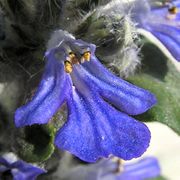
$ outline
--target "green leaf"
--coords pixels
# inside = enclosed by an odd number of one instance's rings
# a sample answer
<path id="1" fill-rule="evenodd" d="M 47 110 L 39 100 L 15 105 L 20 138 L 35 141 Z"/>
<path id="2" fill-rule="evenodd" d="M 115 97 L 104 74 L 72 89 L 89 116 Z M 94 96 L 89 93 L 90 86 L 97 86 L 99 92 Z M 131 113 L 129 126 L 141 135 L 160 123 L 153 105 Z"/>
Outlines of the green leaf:
<path id="1" fill-rule="evenodd" d="M 142 49 L 143 57 L 141 70 L 137 74 L 133 76 L 128 78 L 129 81 L 139 86 L 149 90 L 156 95 L 158 101 L 157 105 L 147 112 L 143 114 L 135 117 L 143 121 L 157 121 L 166 124 L 179 134 L 180 134 L 180 92 L 180 72 L 176 68 L 172 62 L 165 57 L 153 44 L 147 43 Z"/>
<path id="2" fill-rule="evenodd" d="M 47 160 L 52 154 L 54 151 L 54 144 L 53 146 L 54 140 L 55 130 L 53 126 L 54 125 L 32 125 L 34 126 L 29 126 L 25 128 L 24 129 L 20 136 L 17 139 L 18 154 L 20 157 L 21 158 L 28 162 L 39 162 Z"/>

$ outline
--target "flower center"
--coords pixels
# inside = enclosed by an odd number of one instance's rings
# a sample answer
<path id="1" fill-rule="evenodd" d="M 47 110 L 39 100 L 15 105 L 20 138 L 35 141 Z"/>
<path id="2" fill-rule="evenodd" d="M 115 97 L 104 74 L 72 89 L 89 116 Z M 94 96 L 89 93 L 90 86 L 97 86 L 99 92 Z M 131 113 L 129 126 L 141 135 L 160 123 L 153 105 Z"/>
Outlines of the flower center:
<path id="1" fill-rule="evenodd" d="M 64 68 L 66 73 L 71 73 L 73 69 L 73 65 L 76 64 L 84 63 L 86 61 L 90 61 L 91 56 L 91 52 L 90 51 L 85 51 L 81 56 L 80 54 L 79 59 L 78 57 L 74 52 L 70 52 L 68 56 L 67 57 L 67 58 L 64 63 L 64 67 L 66 68 Z"/>
<path id="2" fill-rule="evenodd" d="M 64 65 L 64 71 L 67 73 L 71 73 L 73 70 L 73 65 L 77 64 L 81 64 L 85 62 L 86 61 L 90 61 L 92 52 L 93 52 L 93 48 L 92 44 L 89 44 L 81 40 L 70 39 L 70 37 L 67 41 L 66 39 L 61 41 L 56 48 L 55 52 L 55 56 L 59 61 L 63 61 Z"/>

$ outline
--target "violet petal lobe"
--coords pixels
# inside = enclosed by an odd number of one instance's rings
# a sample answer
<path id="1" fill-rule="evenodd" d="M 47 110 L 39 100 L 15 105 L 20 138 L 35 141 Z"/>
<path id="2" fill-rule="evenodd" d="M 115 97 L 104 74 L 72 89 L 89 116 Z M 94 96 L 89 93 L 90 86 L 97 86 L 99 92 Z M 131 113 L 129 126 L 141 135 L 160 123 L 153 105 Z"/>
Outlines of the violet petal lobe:
<path id="1" fill-rule="evenodd" d="M 42 169 L 31 165 L 20 160 L 15 162 L 11 165 L 12 169 L 12 171 L 11 169 L 14 179 L 15 180 L 35 180 L 38 175 L 39 177 L 39 175 L 44 173 L 47 172 Z"/>
<path id="2" fill-rule="evenodd" d="M 139 122 L 125 114 L 118 111 L 100 98 L 98 94 L 88 91 L 89 95 L 84 95 L 80 93 L 74 89 L 71 96 L 68 100 L 68 120 L 62 128 L 58 132 L 55 139 L 55 144 L 60 148 L 69 151 L 83 160 L 90 162 L 95 162 L 98 158 L 103 157 L 107 157 L 112 154 L 126 160 L 131 159 L 135 157 L 139 157 L 146 150 L 149 145 L 150 137 L 150 133 L 148 129 L 145 124 Z"/>
<path id="3" fill-rule="evenodd" d="M 102 159 L 96 163 L 85 166 L 81 165 L 75 167 L 71 169 L 69 169 L 69 171 L 65 177 L 64 180 L 72 180 L 76 179 L 81 180 L 128 180 L 142 180 L 154 178 L 159 176 L 161 172 L 160 171 L 160 167 L 158 161 L 155 157 L 146 157 L 136 162 L 128 164 L 124 162 L 120 165 L 117 160 L 109 158 L 110 159 Z M 119 173 L 118 171 L 119 167 L 121 169 Z"/>
<path id="4" fill-rule="evenodd" d="M 9 169 L 9 164 L 4 158 L 0 157 L 0 173 L 2 173 Z"/>
<path id="5" fill-rule="evenodd" d="M 124 172 L 121 173 L 117 179 L 120 180 L 142 180 L 150 178 L 152 178 L 156 177 L 160 175 L 160 167 L 158 162 L 156 158 L 152 157 L 148 157 L 143 159 L 135 163 L 129 164 L 124 166 Z"/>
<path id="6" fill-rule="evenodd" d="M 117 77 L 106 69 L 98 60 L 93 53 L 91 57 L 91 61 L 87 63 L 87 62 L 82 65 L 81 68 L 78 72 L 80 72 L 78 76 L 83 76 L 84 82 L 85 80 L 87 85 L 88 84 L 90 89 L 94 91 L 96 90 L 103 98 L 115 106 L 115 107 L 124 112 L 131 115 L 135 115 L 143 113 L 152 107 L 156 102 L 157 101 L 154 95 L 147 90 L 141 88 L 127 82 Z"/>
<path id="7" fill-rule="evenodd" d="M 134 13 L 135 15 L 134 17 L 138 27 L 146 30 L 153 34 L 153 36 L 155 36 L 177 61 L 180 61 L 180 45 L 179 40 L 180 42 L 180 35 L 179 37 L 180 31 L 180 10 L 179 12 L 180 6 L 180 2 L 177 0 L 171 1 L 166 3 L 166 4 L 156 7 L 156 6 L 151 7 L 151 6 L 147 0 L 143 2 L 146 3 L 149 7 L 145 14 L 143 11 L 136 11 L 141 9 L 137 8 Z M 169 8 L 171 8 L 173 7 L 177 8 L 177 12 L 173 13 L 169 12 Z M 139 2 L 137 1 L 137 6 Z"/>
<path id="8" fill-rule="evenodd" d="M 152 28 L 151 33 L 163 43 L 164 45 L 174 57 L 176 60 L 180 60 L 180 29 L 178 30 L 173 27 L 165 26 L 166 25 L 161 25 L 161 29 L 156 27 L 156 29 L 153 25 Z"/>
<path id="9" fill-rule="evenodd" d="M 12 175 L 13 179 L 14 180 L 35 180 L 36 177 L 41 174 L 46 172 L 45 170 L 27 163 L 21 160 L 17 160 L 17 157 L 12 153 L 6 153 L 8 154 L 4 154 L 4 156 L 0 157 L 0 179 L 3 178 L 7 178 L 3 176 Z M 7 171 L 9 172 L 6 172 Z M 4 173 L 6 174 L 3 174 Z"/>
<path id="10" fill-rule="evenodd" d="M 6 159 L 2 157 L 0 157 L 0 164 L 4 166 L 7 166 L 8 168 L 9 164 L 8 161 Z"/>
<path id="11" fill-rule="evenodd" d="M 37 91 L 35 95 L 31 101 L 27 104 L 17 109 L 15 113 L 15 123 L 17 127 L 21 127 L 27 125 L 38 124 L 42 124 L 47 123 L 50 119 L 56 112 L 57 110 L 62 104 L 65 100 L 67 90 L 69 87 L 68 85 L 69 81 L 69 77 L 65 74 L 64 70 L 64 66 L 62 62 L 60 62 L 55 59 L 53 50 L 51 50 L 49 54 L 47 56 L 47 62 L 44 74 Z"/>

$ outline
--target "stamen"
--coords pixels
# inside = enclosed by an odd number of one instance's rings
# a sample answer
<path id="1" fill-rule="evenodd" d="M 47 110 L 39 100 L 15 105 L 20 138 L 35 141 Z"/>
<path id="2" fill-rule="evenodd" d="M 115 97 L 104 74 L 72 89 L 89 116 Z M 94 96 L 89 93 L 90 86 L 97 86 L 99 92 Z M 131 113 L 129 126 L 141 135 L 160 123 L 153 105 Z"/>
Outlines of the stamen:
<path id="1" fill-rule="evenodd" d="M 112 160 L 117 163 L 117 170 L 116 168 L 115 173 L 121 173 L 124 169 L 123 164 L 124 162 L 125 161 L 117 157 L 113 157 Z"/>
<path id="2" fill-rule="evenodd" d="M 173 7 L 169 7 L 168 11 L 170 14 L 174 14 L 173 15 L 178 13 L 178 8 L 175 6 L 171 6 Z"/>
<path id="3" fill-rule="evenodd" d="M 67 60 L 64 62 L 65 66 L 65 72 L 67 73 L 71 73 L 72 71 L 72 63 Z"/>
<path id="4" fill-rule="evenodd" d="M 79 61 L 75 54 L 76 53 L 70 52 L 69 55 L 70 62 L 73 64 L 79 64 Z"/>
<path id="5" fill-rule="evenodd" d="M 168 20 L 172 20 L 175 19 L 178 12 L 178 8 L 174 5 L 173 4 L 169 4 L 168 13 L 166 17 Z"/>
<path id="6" fill-rule="evenodd" d="M 73 65 L 75 64 L 84 63 L 84 61 L 90 61 L 91 56 L 91 52 L 90 51 L 86 51 L 82 54 L 84 55 L 80 55 L 80 52 L 78 57 L 77 55 L 79 54 L 75 54 L 75 53 L 71 51 L 72 52 L 69 52 L 66 58 L 66 61 L 64 62 L 65 68 L 66 73 L 71 73 L 73 69 Z"/>
<path id="7" fill-rule="evenodd" d="M 118 165 L 117 172 L 118 173 L 122 172 L 124 169 L 122 165 L 123 161 L 122 159 L 118 159 L 117 161 Z"/>
<path id="8" fill-rule="evenodd" d="M 86 51 L 83 55 L 83 57 L 86 61 L 90 61 L 91 55 L 90 51 Z"/>

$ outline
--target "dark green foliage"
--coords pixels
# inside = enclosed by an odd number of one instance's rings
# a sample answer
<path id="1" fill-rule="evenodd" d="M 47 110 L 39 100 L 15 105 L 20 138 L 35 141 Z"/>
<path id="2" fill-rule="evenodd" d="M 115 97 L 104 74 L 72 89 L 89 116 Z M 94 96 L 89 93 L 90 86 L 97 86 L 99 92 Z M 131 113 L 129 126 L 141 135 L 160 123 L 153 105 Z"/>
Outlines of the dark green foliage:
<path id="1" fill-rule="evenodd" d="M 16 148 L 17 146 L 17 152 L 20 157 L 26 161 L 31 162 L 39 162 L 47 160 L 52 154 L 54 151 L 54 147 L 53 142 L 54 144 L 54 139 L 55 129 L 50 125 L 42 125 L 44 126 L 36 125 L 32 125 L 34 126 L 27 127 L 22 130 L 20 135 L 20 133 L 18 133 Z"/>

